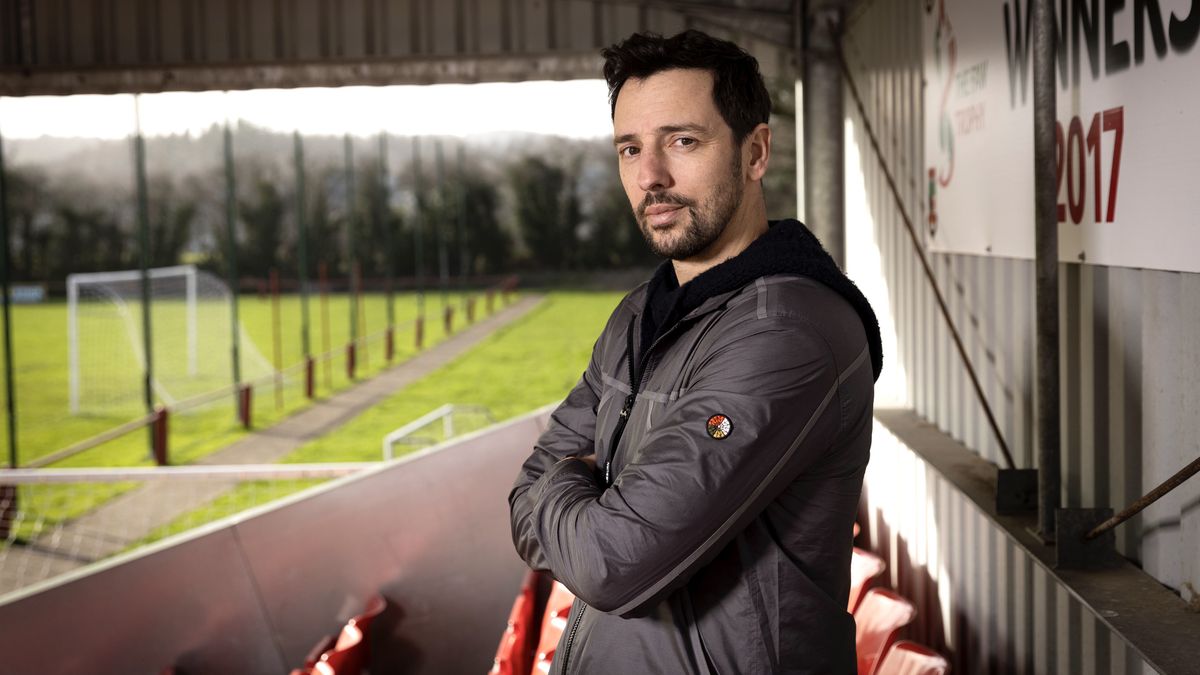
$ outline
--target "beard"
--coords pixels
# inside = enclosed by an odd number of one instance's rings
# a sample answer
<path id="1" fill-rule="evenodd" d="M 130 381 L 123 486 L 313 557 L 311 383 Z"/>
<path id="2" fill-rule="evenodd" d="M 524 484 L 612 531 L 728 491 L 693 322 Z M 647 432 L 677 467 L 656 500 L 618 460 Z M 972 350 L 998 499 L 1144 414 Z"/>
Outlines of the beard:
<path id="1" fill-rule="evenodd" d="M 635 212 L 639 228 L 651 251 L 658 256 L 674 260 L 686 260 L 697 256 L 710 246 L 721 236 L 742 200 L 744 189 L 741 173 L 741 154 L 735 151 L 730 172 L 726 180 L 718 184 L 711 193 L 701 202 L 667 191 L 647 193 Z M 679 235 L 670 240 L 657 240 L 646 219 L 645 212 L 647 207 L 658 204 L 677 205 L 687 209 L 688 221 Z"/>

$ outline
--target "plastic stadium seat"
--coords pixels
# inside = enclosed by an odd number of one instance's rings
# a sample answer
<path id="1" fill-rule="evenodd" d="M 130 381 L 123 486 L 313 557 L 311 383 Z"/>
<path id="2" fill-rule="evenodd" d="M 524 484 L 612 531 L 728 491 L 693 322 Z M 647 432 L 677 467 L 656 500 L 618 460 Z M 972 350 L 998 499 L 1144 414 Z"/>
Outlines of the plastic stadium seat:
<path id="1" fill-rule="evenodd" d="M 515 600 L 503 635 L 494 660 L 490 675 L 528 675 L 530 666 L 528 648 L 532 628 L 535 620 L 534 611 L 537 574 L 531 571 L 526 576 L 520 593 Z"/>
<path id="2" fill-rule="evenodd" d="M 352 618 L 349 622 L 358 626 L 366 637 L 369 635 L 369 627 L 373 620 L 381 614 L 386 609 L 387 601 L 383 596 L 377 594 L 369 599 L 364 612 Z"/>
<path id="3" fill-rule="evenodd" d="M 348 623 L 339 635 L 335 647 L 323 654 L 312 670 L 315 675 L 359 675 L 366 663 L 366 650 L 362 631 L 356 626 Z"/>
<path id="4" fill-rule="evenodd" d="M 350 619 L 342 629 L 332 647 L 322 653 L 312 667 L 312 671 L 320 675 L 359 675 L 369 660 L 368 630 L 374 619 L 386 609 L 386 601 L 381 595 L 375 595 L 370 599 L 364 612 Z"/>
<path id="5" fill-rule="evenodd" d="M 891 591 L 879 588 L 873 588 L 867 592 L 854 614 L 856 625 L 856 644 L 858 655 L 858 675 L 874 675 L 877 663 L 895 638 L 896 633 L 914 619 L 916 612 L 912 604 L 901 596 Z"/>
<path id="6" fill-rule="evenodd" d="M 853 614 L 860 603 L 872 580 L 883 574 L 886 568 L 886 563 L 879 557 L 872 553 L 856 547 L 852 551 L 850 586 L 850 591 L 848 599 L 848 612 Z"/>
<path id="7" fill-rule="evenodd" d="M 929 648 L 914 642 L 906 641 L 898 641 L 890 648 L 876 669 L 876 675 L 946 675 L 949 671 L 949 665 L 946 659 L 940 654 Z"/>
<path id="8" fill-rule="evenodd" d="M 543 619 L 541 634 L 536 653 L 533 673 L 548 673 L 553 659 L 556 647 L 565 628 L 575 597 L 572 592 L 560 583 L 555 581 L 552 588 Z"/>

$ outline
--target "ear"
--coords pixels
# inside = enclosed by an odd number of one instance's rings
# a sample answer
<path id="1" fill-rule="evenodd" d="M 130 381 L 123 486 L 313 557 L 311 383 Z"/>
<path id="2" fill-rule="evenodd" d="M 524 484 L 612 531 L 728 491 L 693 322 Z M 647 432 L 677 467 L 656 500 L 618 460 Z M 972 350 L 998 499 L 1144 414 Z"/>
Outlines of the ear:
<path id="1" fill-rule="evenodd" d="M 760 123 L 752 130 L 743 143 L 743 158 L 747 173 L 747 177 L 752 181 L 760 181 L 766 173 L 769 161 L 771 146 L 771 132 L 769 126 L 764 123 Z"/>

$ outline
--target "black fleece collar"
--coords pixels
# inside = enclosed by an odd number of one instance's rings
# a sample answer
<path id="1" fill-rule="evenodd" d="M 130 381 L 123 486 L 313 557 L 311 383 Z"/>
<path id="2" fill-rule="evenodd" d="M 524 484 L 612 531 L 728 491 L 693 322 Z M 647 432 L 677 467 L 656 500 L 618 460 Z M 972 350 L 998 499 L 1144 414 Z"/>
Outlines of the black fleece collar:
<path id="1" fill-rule="evenodd" d="M 870 353 L 874 378 L 878 379 L 882 366 L 882 348 L 878 321 L 869 303 L 852 281 L 846 277 L 813 234 L 801 223 L 792 219 L 768 222 L 769 229 L 738 255 L 712 267 L 682 286 L 678 283 L 671 260 L 664 261 L 656 270 L 648 285 L 642 325 L 642 350 L 646 350 L 653 340 L 711 297 L 741 288 L 761 277 L 779 274 L 794 274 L 808 277 L 834 290 L 853 306 L 863 323 Z"/>

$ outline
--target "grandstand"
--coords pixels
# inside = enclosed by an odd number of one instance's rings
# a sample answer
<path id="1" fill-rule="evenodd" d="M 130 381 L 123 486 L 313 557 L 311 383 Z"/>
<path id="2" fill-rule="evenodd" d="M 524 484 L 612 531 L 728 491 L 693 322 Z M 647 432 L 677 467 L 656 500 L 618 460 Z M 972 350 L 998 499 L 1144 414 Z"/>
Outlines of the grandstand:
<path id="1" fill-rule="evenodd" d="M 1200 15 L 1195 3 L 1139 2 L 792 0 L 504 0 L 251 3 L 185 2 L 109 3 L 0 2 L 0 97 L 596 78 L 600 48 L 641 29 L 670 34 L 693 26 L 737 41 L 755 55 L 778 97 L 772 132 L 792 135 L 797 151 L 771 160 L 796 165 L 796 209 L 879 310 L 886 354 L 856 537 L 820 545 L 853 547 L 853 587 L 846 609 L 857 621 L 858 673 L 1196 673 L 1200 651 L 1200 518 L 1199 399 L 1200 243 L 1193 220 L 1200 205 L 1196 80 Z M 51 550 L 53 535 L 27 549 L 62 562 L 59 576 L 0 596 L 0 673 L 473 673 L 546 672 L 570 594 L 527 570 L 512 550 L 505 503 L 512 477 L 551 415 L 544 408 L 385 463 L 249 468 L 232 475 L 194 474 L 198 494 L 209 479 L 252 486 L 271 479 L 296 488 L 284 498 L 177 534 L 166 520 L 151 523 L 161 541 L 136 549 L 91 535 L 95 549 Z M 349 382 L 368 342 L 376 359 L 393 334 L 363 328 L 360 299 L 349 299 L 348 337 L 304 352 L 293 375 L 343 358 Z M 166 418 L 143 393 L 134 420 L 121 430 L 165 429 Z M 109 317 L 106 332 L 136 370 L 137 343 L 121 336 L 130 322 Z M 11 527 L 15 478 L 0 472 L 0 528 Z M 182 380 L 190 361 L 187 336 L 176 335 L 167 351 Z M 347 288 L 361 297 L 362 269 L 346 266 Z M 424 294 L 412 337 L 423 343 Z M 438 271 L 446 297 L 449 264 Z"/>

